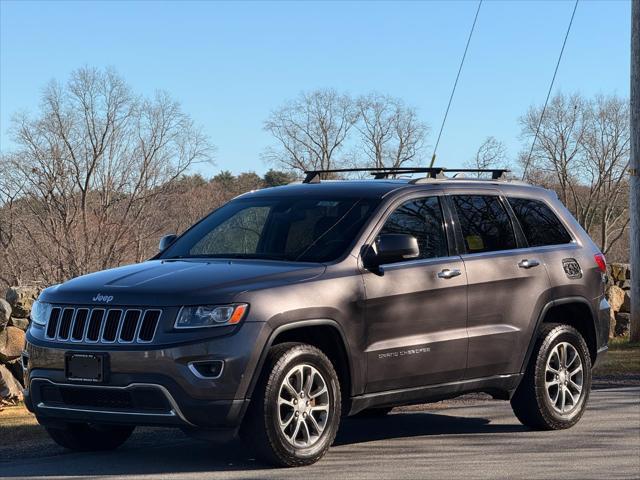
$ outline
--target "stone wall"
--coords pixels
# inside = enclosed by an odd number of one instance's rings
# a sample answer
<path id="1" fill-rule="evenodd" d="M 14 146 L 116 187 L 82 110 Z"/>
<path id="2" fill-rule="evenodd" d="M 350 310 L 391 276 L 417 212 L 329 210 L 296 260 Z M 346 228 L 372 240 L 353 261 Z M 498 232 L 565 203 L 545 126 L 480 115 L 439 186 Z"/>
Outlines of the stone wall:
<path id="1" fill-rule="evenodd" d="M 31 308 L 41 289 L 35 286 L 20 286 L 7 289 L 5 300 L 0 298 L 0 403 L 19 401 L 22 397 L 23 375 L 20 357 L 24 347 L 26 329 L 28 328 Z M 611 308 L 610 337 L 627 335 L 629 331 L 630 315 L 630 286 L 631 274 L 629 264 L 613 263 L 608 266 L 608 284 L 606 292 Z"/>
<path id="2" fill-rule="evenodd" d="M 0 299 L 0 403 L 10 403 L 22 400 L 23 378 L 21 359 L 21 354 L 24 348 L 25 338 L 25 332 L 28 327 L 31 308 L 40 291 L 38 287 L 30 286 L 10 287 L 6 293 L 5 299 Z"/>
<path id="3" fill-rule="evenodd" d="M 608 284 L 606 292 L 608 300 L 611 306 L 610 333 L 610 337 L 627 335 L 629 331 L 630 321 L 630 304 L 631 272 L 629 264 L 617 263 L 608 264 Z"/>

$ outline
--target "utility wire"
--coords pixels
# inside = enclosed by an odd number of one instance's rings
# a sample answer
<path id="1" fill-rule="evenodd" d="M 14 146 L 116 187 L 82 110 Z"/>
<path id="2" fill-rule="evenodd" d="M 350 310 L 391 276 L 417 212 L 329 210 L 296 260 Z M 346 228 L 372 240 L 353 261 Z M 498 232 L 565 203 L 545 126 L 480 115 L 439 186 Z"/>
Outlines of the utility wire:
<path id="1" fill-rule="evenodd" d="M 553 87 L 556 77 L 566 44 L 572 25 L 578 4 L 580 0 L 576 0 L 574 6 L 573 11 L 568 26 L 560 52 L 546 98 L 531 146 L 529 154 L 527 158 L 522 177 L 522 181 L 525 179 L 535 144 L 536 143 L 547 106 Z"/>
<path id="2" fill-rule="evenodd" d="M 430 165 L 430 169 L 433 167 L 436 158 L 436 154 L 439 143 L 454 95 L 467 53 L 469 46 L 475 27 L 478 16 L 483 0 L 479 0 L 473 23 L 469 34 L 463 55 L 460 64 L 454 84 L 440 129 L 434 149 Z"/>

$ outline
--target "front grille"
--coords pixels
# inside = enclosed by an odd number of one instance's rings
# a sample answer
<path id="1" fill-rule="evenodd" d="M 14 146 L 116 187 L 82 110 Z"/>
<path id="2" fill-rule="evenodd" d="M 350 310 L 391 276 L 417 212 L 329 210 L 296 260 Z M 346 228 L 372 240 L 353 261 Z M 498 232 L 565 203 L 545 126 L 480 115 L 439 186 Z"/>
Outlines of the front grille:
<path id="1" fill-rule="evenodd" d="M 157 309 L 113 308 L 59 307 L 54 307 L 49 318 L 46 333 L 48 339 L 64 342 L 101 344 L 118 343 L 130 344 L 135 343 L 148 343 L 153 340 L 162 311 Z"/>
<path id="2" fill-rule="evenodd" d="M 166 412 L 172 409 L 164 394 L 156 388 L 148 387 L 139 387 L 128 389 L 101 387 L 84 387 L 49 385 L 43 385 L 40 389 L 41 402 L 49 406 L 65 406 L 81 408 L 93 408 L 111 410 L 131 410 L 155 412 Z"/>

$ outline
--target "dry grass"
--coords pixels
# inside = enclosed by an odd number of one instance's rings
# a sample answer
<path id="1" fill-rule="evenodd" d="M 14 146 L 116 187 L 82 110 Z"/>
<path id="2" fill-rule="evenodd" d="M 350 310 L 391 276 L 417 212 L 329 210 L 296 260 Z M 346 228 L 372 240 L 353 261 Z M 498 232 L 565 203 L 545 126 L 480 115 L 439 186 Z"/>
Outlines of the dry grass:
<path id="1" fill-rule="evenodd" d="M 609 346 L 609 352 L 602 362 L 594 371 L 594 376 L 610 376 L 632 374 L 640 374 L 640 343 L 630 343 L 627 338 L 615 338 L 610 341 Z"/>
<path id="2" fill-rule="evenodd" d="M 13 444 L 26 441 L 31 441 L 38 437 L 46 438 L 46 433 L 43 428 L 38 425 L 34 415 L 28 412 L 24 405 L 18 404 L 19 405 L 5 407 L 0 412 L 0 436 L 3 444 Z"/>

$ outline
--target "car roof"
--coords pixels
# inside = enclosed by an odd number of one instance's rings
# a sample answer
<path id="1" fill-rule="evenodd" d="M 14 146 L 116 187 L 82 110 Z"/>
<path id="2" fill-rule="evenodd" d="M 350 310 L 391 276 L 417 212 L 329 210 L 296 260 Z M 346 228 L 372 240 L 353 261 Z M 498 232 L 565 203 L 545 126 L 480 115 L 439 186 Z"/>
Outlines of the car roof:
<path id="1" fill-rule="evenodd" d="M 272 197 L 305 195 L 322 196 L 339 196 L 345 198 L 383 198 L 396 191 L 427 190 L 434 188 L 449 190 L 468 189 L 485 190 L 489 188 L 499 189 L 506 194 L 520 194 L 534 197 L 538 196 L 555 197 L 555 193 L 544 188 L 518 181 L 504 180 L 492 180 L 461 178 L 440 178 L 436 179 L 387 179 L 345 180 L 331 180 L 314 183 L 295 183 L 283 186 L 267 188 L 249 192 L 239 197 Z"/>

